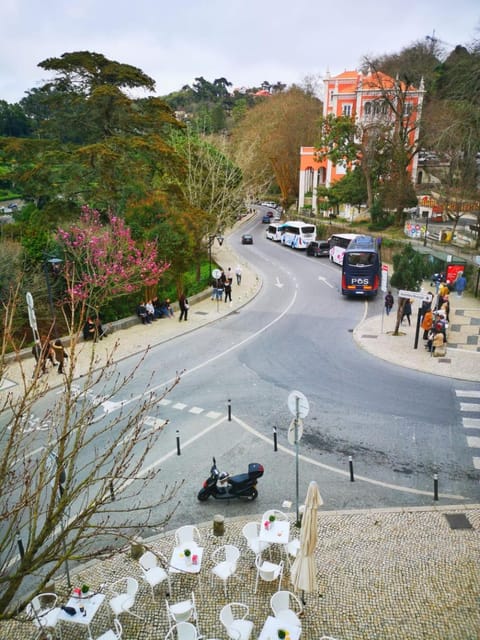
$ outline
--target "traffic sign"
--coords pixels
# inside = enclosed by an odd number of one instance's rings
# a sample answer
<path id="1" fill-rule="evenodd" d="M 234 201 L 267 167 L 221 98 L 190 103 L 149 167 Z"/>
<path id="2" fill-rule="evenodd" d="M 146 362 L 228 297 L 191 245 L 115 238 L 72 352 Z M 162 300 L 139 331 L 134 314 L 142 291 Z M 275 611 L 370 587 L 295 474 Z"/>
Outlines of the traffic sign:
<path id="1" fill-rule="evenodd" d="M 221 273 L 220 269 L 217 268 L 213 270 L 212 273 L 213 278 L 217 280 L 220 279 L 221 275 Z"/>
<path id="2" fill-rule="evenodd" d="M 405 290 L 399 290 L 398 295 L 402 298 L 411 298 L 427 302 L 431 302 L 432 298 L 433 297 L 431 293 L 422 291 L 418 292 Z"/>
<path id="3" fill-rule="evenodd" d="M 386 292 L 388 288 L 388 265 L 382 265 L 381 278 L 381 291 Z"/>
<path id="4" fill-rule="evenodd" d="M 309 412 L 309 403 L 307 399 L 304 394 L 298 391 L 294 390 L 289 394 L 288 399 L 288 407 L 292 415 L 295 417 L 305 418 Z"/>
<path id="5" fill-rule="evenodd" d="M 289 426 L 287 437 L 289 444 L 294 445 L 302 439 L 303 433 L 303 420 L 299 418 L 297 421 L 294 417 Z M 295 422 L 297 422 L 297 439 L 295 439 Z"/>

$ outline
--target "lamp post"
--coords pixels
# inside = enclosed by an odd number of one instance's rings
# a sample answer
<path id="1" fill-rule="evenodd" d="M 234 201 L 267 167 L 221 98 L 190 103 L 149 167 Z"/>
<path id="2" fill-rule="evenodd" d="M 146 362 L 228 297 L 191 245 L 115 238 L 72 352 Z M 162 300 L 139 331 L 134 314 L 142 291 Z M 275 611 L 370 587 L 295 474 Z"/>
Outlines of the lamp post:
<path id="1" fill-rule="evenodd" d="M 60 258 L 52 257 L 48 258 L 45 254 L 44 257 L 43 267 L 47 290 L 48 300 L 52 322 L 52 327 L 55 339 L 58 337 L 56 322 L 56 317 L 53 299 L 52 289 L 48 269 L 49 264 L 55 272 L 58 272 L 59 266 L 62 262 Z"/>

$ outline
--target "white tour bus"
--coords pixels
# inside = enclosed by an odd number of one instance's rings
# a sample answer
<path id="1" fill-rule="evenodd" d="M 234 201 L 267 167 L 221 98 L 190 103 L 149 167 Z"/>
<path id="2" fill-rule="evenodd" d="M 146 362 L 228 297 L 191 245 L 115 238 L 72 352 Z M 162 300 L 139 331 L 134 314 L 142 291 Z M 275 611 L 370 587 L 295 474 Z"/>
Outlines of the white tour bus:
<path id="1" fill-rule="evenodd" d="M 329 255 L 330 261 L 335 263 L 341 266 L 343 263 L 343 259 L 345 251 L 349 245 L 352 240 L 358 236 L 358 234 L 344 233 L 346 234 L 336 234 L 332 235 L 329 239 L 330 247 L 330 251 Z"/>
<path id="2" fill-rule="evenodd" d="M 282 223 L 270 223 L 266 230 L 266 238 L 273 241 L 278 242 L 281 240 L 282 231 L 281 231 L 280 227 L 282 227 Z"/>
<path id="3" fill-rule="evenodd" d="M 299 221 L 288 221 L 280 225 L 281 237 L 281 241 L 282 245 L 286 245 L 296 249 L 306 249 L 307 245 L 316 239 L 316 229 L 315 225 Z"/>

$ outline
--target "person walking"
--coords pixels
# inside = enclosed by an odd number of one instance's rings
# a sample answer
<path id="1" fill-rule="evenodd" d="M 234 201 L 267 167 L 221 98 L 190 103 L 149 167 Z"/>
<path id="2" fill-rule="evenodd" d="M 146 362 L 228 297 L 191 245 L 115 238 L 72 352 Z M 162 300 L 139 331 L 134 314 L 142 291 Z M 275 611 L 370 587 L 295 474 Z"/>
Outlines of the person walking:
<path id="1" fill-rule="evenodd" d="M 466 287 L 467 282 L 463 272 L 459 272 L 457 277 L 453 284 L 458 297 L 461 297 Z"/>
<path id="2" fill-rule="evenodd" d="M 239 285 L 241 284 L 242 274 L 242 270 L 240 266 L 241 265 L 237 265 L 235 271 L 237 285 Z"/>
<path id="3" fill-rule="evenodd" d="M 232 290 L 232 286 L 231 282 L 227 279 L 224 286 L 225 296 L 225 303 L 229 300 L 231 304 L 232 302 L 232 296 L 231 294 Z"/>
<path id="4" fill-rule="evenodd" d="M 384 301 L 385 307 L 385 311 L 387 316 L 389 315 L 392 309 L 394 304 L 394 299 L 390 289 L 387 294 L 386 293 Z"/>
<path id="5" fill-rule="evenodd" d="M 403 320 L 406 316 L 408 323 L 408 325 L 411 326 L 411 321 L 410 319 L 412 311 L 411 303 L 411 299 L 405 299 L 402 315 L 401 322 L 403 325 Z"/>
<path id="6" fill-rule="evenodd" d="M 182 293 L 179 298 L 179 305 L 180 311 L 179 322 L 183 321 L 181 320 L 187 321 L 188 315 L 189 304 L 187 299 L 184 293 Z"/>
<path id="7" fill-rule="evenodd" d="M 66 352 L 60 339 L 56 339 L 52 346 L 53 351 L 55 356 L 55 359 L 58 363 L 58 368 L 57 370 L 59 374 L 63 373 L 64 360 L 68 358 L 68 354 Z"/>
<path id="8" fill-rule="evenodd" d="M 433 314 L 432 310 L 429 305 L 425 310 L 423 316 L 421 324 L 421 328 L 423 329 L 423 340 L 428 340 L 428 332 L 432 329 L 433 323 Z"/>

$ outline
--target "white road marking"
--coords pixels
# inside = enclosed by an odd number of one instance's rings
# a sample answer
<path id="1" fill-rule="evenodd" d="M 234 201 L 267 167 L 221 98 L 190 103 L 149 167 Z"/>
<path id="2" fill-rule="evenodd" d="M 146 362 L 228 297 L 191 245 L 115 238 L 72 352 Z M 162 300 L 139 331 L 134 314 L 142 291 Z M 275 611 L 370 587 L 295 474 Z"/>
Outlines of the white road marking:
<path id="1" fill-rule="evenodd" d="M 480 437 L 468 436 L 467 437 L 467 445 L 470 447 L 476 448 L 480 448 Z"/>
<path id="2" fill-rule="evenodd" d="M 480 471 L 480 457 L 473 457 L 473 462 L 474 468 L 479 469 Z"/>
<path id="3" fill-rule="evenodd" d="M 205 409 L 195 406 L 191 408 L 190 407 L 189 412 L 196 415 L 201 414 L 204 410 Z"/>
<path id="4" fill-rule="evenodd" d="M 279 278 L 278 277 L 277 275 L 276 280 L 275 286 L 279 288 L 283 288 L 284 284 L 280 282 Z"/>
<path id="5" fill-rule="evenodd" d="M 460 410 L 463 412 L 480 412 L 480 404 L 474 403 L 460 403 Z"/>
<path id="6" fill-rule="evenodd" d="M 480 419 L 468 418 L 463 418 L 462 420 L 464 429 L 465 428 L 480 428 Z"/>
<path id="7" fill-rule="evenodd" d="M 156 418 L 152 416 L 145 416 L 147 417 L 143 420 L 143 424 L 155 428 L 159 428 L 165 424 L 165 420 L 163 419 Z"/>
<path id="8" fill-rule="evenodd" d="M 321 276 L 318 276 L 318 280 L 322 282 L 329 287 L 333 289 L 335 287 L 331 284 L 330 284 L 326 278 Z"/>
<path id="9" fill-rule="evenodd" d="M 187 406 L 186 404 L 179 402 L 178 402 L 173 405 L 173 407 L 174 409 L 181 410 L 185 409 Z"/>
<path id="10" fill-rule="evenodd" d="M 457 397 L 480 398 L 480 390 L 455 390 Z"/>
<path id="11" fill-rule="evenodd" d="M 171 404 L 173 402 L 169 399 L 165 398 L 162 398 L 157 404 L 162 406 L 166 406 Z"/>
<path id="12" fill-rule="evenodd" d="M 219 418 L 222 414 L 219 412 L 214 411 L 210 411 L 205 415 L 210 418 L 215 419 Z"/>

